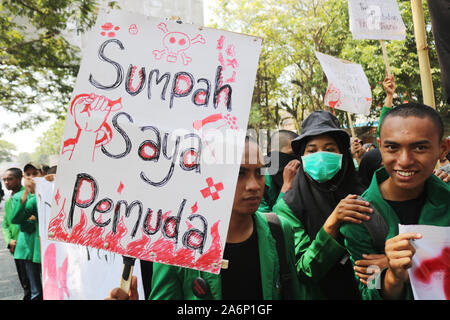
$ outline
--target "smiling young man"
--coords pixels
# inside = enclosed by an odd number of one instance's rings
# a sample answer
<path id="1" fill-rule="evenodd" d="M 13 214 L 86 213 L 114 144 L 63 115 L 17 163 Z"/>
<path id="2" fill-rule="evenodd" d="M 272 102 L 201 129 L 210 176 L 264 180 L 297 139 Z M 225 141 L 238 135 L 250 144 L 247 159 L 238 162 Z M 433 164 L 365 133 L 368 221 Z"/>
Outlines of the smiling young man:
<path id="1" fill-rule="evenodd" d="M 433 174 L 435 166 L 440 157 L 447 152 L 447 145 L 443 139 L 443 123 L 438 113 L 430 107 L 415 103 L 408 103 L 395 108 L 386 113 L 380 125 L 380 136 L 378 140 L 384 166 L 376 172 L 369 187 L 363 196 L 382 216 L 389 228 L 385 245 L 385 253 L 388 259 L 388 267 L 379 274 L 378 288 L 369 288 L 363 284 L 359 285 L 364 299 L 413 299 L 409 281 L 408 270 L 412 264 L 412 258 L 415 252 L 410 240 L 422 238 L 420 234 L 413 233 L 399 234 L 398 224 L 422 224 L 440 226 L 450 226 L 450 187 Z M 345 238 L 345 245 L 350 254 L 353 263 L 361 259 L 362 254 L 375 253 L 384 253 L 375 251 L 369 231 L 362 225 L 344 224 L 340 230 Z"/>

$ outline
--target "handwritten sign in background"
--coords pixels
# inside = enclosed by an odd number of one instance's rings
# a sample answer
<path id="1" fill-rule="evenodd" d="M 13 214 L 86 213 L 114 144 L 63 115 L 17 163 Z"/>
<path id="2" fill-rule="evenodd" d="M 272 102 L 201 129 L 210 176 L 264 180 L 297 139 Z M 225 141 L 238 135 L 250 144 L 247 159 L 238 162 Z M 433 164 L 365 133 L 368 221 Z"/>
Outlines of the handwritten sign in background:
<path id="1" fill-rule="evenodd" d="M 260 38 L 117 11 L 113 11 L 109 14 L 101 14 L 90 34 L 67 115 L 48 232 L 50 239 L 87 246 L 152 261 L 219 273 L 243 146 L 243 140 L 247 124 L 261 43 Z"/>
<path id="2" fill-rule="evenodd" d="M 328 79 L 328 88 L 325 97 L 325 105 L 334 108 L 354 113 L 366 115 L 370 114 L 370 109 L 372 101 L 372 95 L 370 85 L 362 67 L 360 64 L 345 62 L 339 59 L 316 51 L 315 53 Z"/>
<path id="3" fill-rule="evenodd" d="M 350 30 L 354 39 L 394 40 L 404 40 L 405 38 L 406 28 L 403 22 L 396 0 L 349 0 L 348 4 L 350 20 Z"/>

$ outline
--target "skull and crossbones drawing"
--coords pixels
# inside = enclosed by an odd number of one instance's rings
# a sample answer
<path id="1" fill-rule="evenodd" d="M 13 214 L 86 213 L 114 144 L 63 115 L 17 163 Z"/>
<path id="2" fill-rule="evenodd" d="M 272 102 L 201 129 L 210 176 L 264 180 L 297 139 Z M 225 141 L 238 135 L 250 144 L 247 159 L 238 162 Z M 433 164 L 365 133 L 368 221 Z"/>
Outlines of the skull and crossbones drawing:
<path id="1" fill-rule="evenodd" d="M 167 62 L 175 62 L 178 60 L 178 56 L 180 56 L 184 65 L 188 65 L 192 60 L 192 58 L 187 56 L 185 52 L 187 50 L 191 47 L 191 45 L 196 43 L 205 44 L 206 42 L 202 35 L 199 34 L 192 39 L 184 33 L 180 32 L 168 32 L 167 25 L 163 23 L 158 24 L 158 29 L 164 32 L 165 36 L 162 40 L 163 46 L 166 48 L 162 50 L 153 50 L 152 52 L 156 59 L 159 60 L 167 53 Z"/>

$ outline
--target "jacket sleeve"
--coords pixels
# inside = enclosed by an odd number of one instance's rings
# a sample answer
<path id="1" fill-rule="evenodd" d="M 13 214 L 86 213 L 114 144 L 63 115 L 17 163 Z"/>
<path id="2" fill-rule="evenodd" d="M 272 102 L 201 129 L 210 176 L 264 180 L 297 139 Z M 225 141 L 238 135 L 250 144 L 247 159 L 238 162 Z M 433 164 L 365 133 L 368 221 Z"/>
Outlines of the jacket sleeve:
<path id="1" fill-rule="evenodd" d="M 378 123 L 377 131 L 376 133 L 376 137 L 379 138 L 379 131 L 381 122 L 386 113 L 390 110 L 394 108 L 390 107 L 383 106 L 383 108 L 382 108 Z"/>
<path id="2" fill-rule="evenodd" d="M 11 223 L 20 225 L 22 231 L 30 233 L 34 231 L 37 224 L 33 221 L 28 220 L 33 213 L 33 210 L 28 210 L 27 205 L 29 201 L 27 200 L 24 204 L 20 201 L 22 193 L 13 196 L 12 201 L 11 219 Z M 32 205 L 31 201 L 28 205 Z M 36 204 L 36 202 L 33 203 Z"/>
<path id="3" fill-rule="evenodd" d="M 178 271 L 176 271 L 180 268 L 174 266 L 161 264 L 157 263 L 153 263 L 152 289 L 150 295 L 149 300 L 184 300 L 183 287 L 183 281 L 179 278 Z"/>
<path id="4" fill-rule="evenodd" d="M 11 227 L 10 218 L 5 216 L 10 214 L 10 209 L 7 209 L 7 206 L 10 206 L 11 199 L 8 199 L 5 203 L 5 214 L 2 225 L 2 229 L 4 237 L 5 244 L 8 246 L 13 237 L 12 230 L 11 232 Z"/>
<path id="5" fill-rule="evenodd" d="M 317 282 L 321 280 L 335 263 L 339 261 L 345 253 L 345 248 L 335 240 L 321 228 L 315 239 L 311 240 L 301 222 L 287 205 L 283 199 L 279 200 L 273 209 L 277 214 L 287 220 L 292 227 L 294 232 L 295 255 L 296 261 L 296 267 L 300 278 L 308 278 L 313 281 Z"/>
<path id="6" fill-rule="evenodd" d="M 281 193 L 279 193 L 273 183 L 272 179 L 270 175 L 266 175 L 265 178 L 265 184 L 263 197 L 260 206 L 259 205 L 258 211 L 263 213 L 266 212 L 272 212 L 272 209 L 274 205 L 279 197 Z"/>
<path id="7" fill-rule="evenodd" d="M 370 254 L 377 253 L 373 246 L 370 234 L 362 224 L 345 223 L 341 226 L 340 231 L 344 238 L 344 243 L 347 250 L 350 256 L 351 261 L 353 266 L 355 266 L 355 261 L 363 259 L 362 254 Z M 364 300 L 378 300 L 382 298 L 378 289 L 376 288 L 382 288 L 379 284 L 374 288 L 370 288 L 359 281 L 359 277 L 355 276 L 358 282 L 359 289 Z M 377 284 L 380 279 L 377 279 Z"/>
<path id="8" fill-rule="evenodd" d="M 293 289 L 294 299 L 303 300 L 310 298 L 308 289 L 306 284 L 302 282 L 300 278 L 296 269 L 296 264 L 294 244 L 294 232 L 292 227 L 287 220 L 280 216 L 279 217 L 283 230 L 285 245 L 286 255 L 286 259 L 290 270 L 293 283 Z"/>

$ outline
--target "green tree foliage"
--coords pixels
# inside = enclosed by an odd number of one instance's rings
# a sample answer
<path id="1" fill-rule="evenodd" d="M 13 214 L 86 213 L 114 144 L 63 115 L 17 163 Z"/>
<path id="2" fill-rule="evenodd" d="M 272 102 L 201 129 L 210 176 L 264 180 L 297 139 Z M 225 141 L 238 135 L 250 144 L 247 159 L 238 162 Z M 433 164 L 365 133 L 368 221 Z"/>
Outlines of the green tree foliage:
<path id="1" fill-rule="evenodd" d="M 53 155 L 59 154 L 61 146 L 61 142 L 64 130 L 65 121 L 62 119 L 58 120 L 46 131 L 37 139 L 38 146 L 32 155 L 32 159 L 38 162 L 43 163 L 48 163 L 48 156 Z"/>
<path id="2" fill-rule="evenodd" d="M 368 78 L 372 89 L 373 101 L 369 121 L 377 120 L 385 96 L 382 84 L 385 74 L 385 66 L 379 41 L 369 40 L 353 40 L 349 28 L 348 3 L 344 0 L 256 0 L 250 1 L 228 0 L 219 0 L 215 12 L 217 19 L 216 27 L 263 37 L 263 46 L 255 85 L 252 109 L 253 118 L 262 118 L 257 126 L 276 127 L 281 119 L 279 115 L 282 109 L 293 117 L 298 131 L 302 119 L 312 110 L 327 109 L 323 102 L 328 83 L 325 75 L 314 53 L 314 50 L 361 64 Z M 403 1 L 398 3 L 407 30 L 406 41 L 386 41 L 391 68 L 396 78 L 398 96 L 394 103 L 401 103 L 405 101 L 422 101 L 422 95 L 416 46 L 412 21 L 410 1 Z M 426 2 L 423 2 L 431 66 L 437 108 L 444 116 L 448 114 L 448 107 L 444 100 L 439 67 Z M 348 126 L 347 113 L 337 110 L 336 114 L 342 123 Z"/>
<path id="3" fill-rule="evenodd" d="M 27 116 L 15 126 L 14 130 L 32 127 L 36 124 L 48 119 L 50 115 L 63 116 L 72 91 L 80 60 L 77 48 L 71 45 L 62 34 L 69 26 L 79 32 L 88 28 L 95 22 L 95 0 L 3 0 L 0 5 L 0 103 L 1 107 L 11 112 Z M 33 114 L 32 105 L 39 105 L 39 110 Z"/>
<path id="4" fill-rule="evenodd" d="M 8 162 L 13 160 L 13 153 L 16 149 L 15 145 L 9 142 L 4 140 L 0 140 L 0 163 L 4 162 Z"/>

